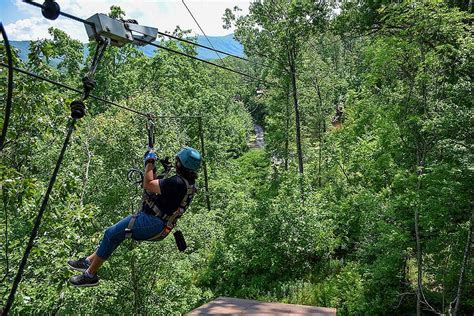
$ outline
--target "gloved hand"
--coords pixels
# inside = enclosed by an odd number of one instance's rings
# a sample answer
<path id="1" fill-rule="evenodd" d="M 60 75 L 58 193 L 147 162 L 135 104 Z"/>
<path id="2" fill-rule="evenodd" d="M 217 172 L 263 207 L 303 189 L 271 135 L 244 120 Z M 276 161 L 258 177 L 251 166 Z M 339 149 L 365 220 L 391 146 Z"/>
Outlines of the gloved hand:
<path id="1" fill-rule="evenodd" d="M 165 170 L 165 171 L 169 171 L 172 167 L 172 165 L 170 161 L 169 162 L 169 157 L 165 157 L 165 158 L 159 160 Z"/>
<path id="2" fill-rule="evenodd" d="M 144 159 L 145 166 L 148 163 L 154 163 L 158 158 L 152 147 L 145 152 Z"/>

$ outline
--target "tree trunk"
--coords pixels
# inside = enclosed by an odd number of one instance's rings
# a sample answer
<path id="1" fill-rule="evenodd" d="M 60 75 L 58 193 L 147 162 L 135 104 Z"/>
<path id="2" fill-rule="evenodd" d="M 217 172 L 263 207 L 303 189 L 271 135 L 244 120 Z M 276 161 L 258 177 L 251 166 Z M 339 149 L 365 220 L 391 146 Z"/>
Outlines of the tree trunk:
<path id="1" fill-rule="evenodd" d="M 296 140 L 298 158 L 298 162 L 299 172 L 302 175 L 304 171 L 303 166 L 303 161 L 301 144 L 300 121 L 300 116 L 299 109 L 297 92 L 296 73 L 296 67 L 294 58 L 294 54 L 291 50 L 289 53 L 289 59 L 291 74 L 290 72 L 292 86 L 292 90 L 293 102 L 295 114 Z"/>
<path id="2" fill-rule="evenodd" d="M 416 315 L 420 316 L 421 314 L 422 289 L 422 272 L 423 268 L 422 263 L 422 253 L 420 236 L 419 229 L 419 215 L 421 206 L 421 202 L 419 197 L 417 197 L 418 203 L 415 207 L 415 214 L 414 219 L 415 231 L 416 247 L 417 269 L 417 287 L 416 294 L 417 298 L 416 311 Z M 424 164 L 424 152 L 420 149 L 418 143 L 417 154 L 417 173 L 418 179 L 416 191 L 419 196 L 422 184 L 422 179 Z"/>
<path id="3" fill-rule="evenodd" d="M 139 315 L 141 314 L 140 307 L 140 294 L 139 273 L 137 269 L 137 261 L 136 254 L 134 250 L 136 247 L 136 241 L 132 240 L 131 253 L 132 251 L 131 260 L 131 274 L 133 291 L 134 303 L 133 301 L 134 314 Z"/>
<path id="4" fill-rule="evenodd" d="M 416 253 L 417 259 L 417 287 L 416 294 L 417 298 L 416 311 L 416 316 L 420 316 L 421 312 L 421 299 L 422 277 L 422 262 L 421 245 L 419 235 L 419 231 L 418 227 L 419 223 L 419 216 L 418 205 L 415 210 L 415 231 L 416 243 L 417 255 Z"/>
<path id="5" fill-rule="evenodd" d="M 316 88 L 319 102 L 319 106 L 317 111 L 318 115 L 318 136 L 319 144 L 318 171 L 318 184 L 320 188 L 322 185 L 322 178 L 321 174 L 322 162 L 322 158 L 323 136 L 324 131 L 325 133 L 325 128 L 323 128 L 324 124 L 323 108 L 323 104 L 321 95 L 320 88 L 317 78 L 316 76 L 314 81 Z"/>
<path id="6" fill-rule="evenodd" d="M 200 141 L 202 160 L 204 175 L 205 193 L 207 209 L 208 211 L 212 211 L 211 210 L 210 198 L 209 193 L 208 179 L 207 166 L 205 157 L 205 153 L 204 134 L 201 114 L 198 118 L 198 125 Z"/>
<path id="7" fill-rule="evenodd" d="M 472 233 L 474 218 L 474 212 L 471 212 L 471 216 L 470 218 L 468 231 L 467 240 L 464 252 L 463 259 L 460 271 L 459 279 L 458 283 L 457 294 L 454 300 L 453 299 L 453 304 L 455 301 L 455 306 L 452 315 L 455 316 L 458 314 L 460 305 L 462 290 L 462 286 L 464 278 L 466 268 L 468 263 L 471 245 L 472 243 Z"/>
<path id="8" fill-rule="evenodd" d="M 288 59 L 290 68 L 290 72 L 292 87 L 293 102 L 294 106 L 295 116 L 296 138 L 297 151 L 298 157 L 298 163 L 300 178 L 300 182 L 301 200 L 304 204 L 304 180 L 303 175 L 304 171 L 303 166 L 303 160 L 301 143 L 300 122 L 300 117 L 298 101 L 297 90 L 296 76 L 295 51 L 294 49 L 289 49 L 288 54 Z"/>
<path id="9" fill-rule="evenodd" d="M 89 148 L 89 144 L 88 135 L 86 135 L 86 139 L 84 143 L 85 149 L 87 156 L 87 161 L 85 165 L 84 176 L 82 188 L 82 190 L 80 198 L 80 205 L 83 206 L 85 193 L 86 193 L 87 187 L 89 180 L 89 170 L 92 157 L 92 153 Z"/>
<path id="10" fill-rule="evenodd" d="M 290 122 L 290 87 L 288 87 L 288 91 L 286 91 L 286 105 L 285 103 L 286 111 L 286 129 L 285 148 L 284 157 L 285 167 L 285 171 L 288 171 L 289 150 L 289 146 Z"/>

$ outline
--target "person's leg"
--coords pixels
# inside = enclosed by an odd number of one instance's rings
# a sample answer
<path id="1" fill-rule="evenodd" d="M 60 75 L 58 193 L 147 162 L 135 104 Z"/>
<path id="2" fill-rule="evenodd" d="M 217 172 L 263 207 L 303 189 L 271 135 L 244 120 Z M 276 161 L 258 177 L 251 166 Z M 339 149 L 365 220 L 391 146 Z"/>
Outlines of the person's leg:
<path id="1" fill-rule="evenodd" d="M 100 266 L 103 262 L 108 259 L 115 249 L 124 241 L 125 237 L 125 231 L 132 217 L 132 214 L 107 229 L 104 233 L 104 235 L 100 244 L 96 251 L 90 256 L 88 258 L 92 264 L 96 261 L 96 266 Z"/>
<path id="2" fill-rule="evenodd" d="M 91 255 L 86 258 L 90 263 L 92 262 L 97 255 L 96 256 L 96 251 L 94 251 Z"/>
<path id="3" fill-rule="evenodd" d="M 86 272 L 87 272 L 96 276 L 97 272 L 105 261 L 105 259 L 103 259 L 100 257 L 94 252 L 94 253 L 92 256 L 92 260 L 89 259 L 91 264 L 90 265 Z"/>
<path id="4" fill-rule="evenodd" d="M 87 257 L 74 262 L 67 262 L 73 268 L 76 263 L 84 263 L 85 269 L 75 269 L 81 271 L 85 271 L 80 275 L 72 276 L 69 281 L 72 285 L 81 287 L 86 286 L 93 286 L 98 285 L 99 281 L 97 274 L 97 272 L 104 262 L 125 238 L 125 231 L 132 216 L 128 216 L 106 230 L 103 238 L 98 248 L 94 253 Z"/>
<path id="5" fill-rule="evenodd" d="M 105 230 L 104 236 L 97 250 L 85 259 L 91 264 L 82 275 L 71 277 L 70 282 L 76 286 L 92 286 L 98 284 L 98 280 L 97 273 L 102 265 L 125 238 L 125 230 L 128 226 L 130 220 L 132 216 L 131 215 Z M 164 222 L 159 218 L 143 213 L 139 213 L 135 222 L 132 233 L 132 238 L 136 240 L 146 240 L 155 236 L 163 230 L 164 226 Z"/>

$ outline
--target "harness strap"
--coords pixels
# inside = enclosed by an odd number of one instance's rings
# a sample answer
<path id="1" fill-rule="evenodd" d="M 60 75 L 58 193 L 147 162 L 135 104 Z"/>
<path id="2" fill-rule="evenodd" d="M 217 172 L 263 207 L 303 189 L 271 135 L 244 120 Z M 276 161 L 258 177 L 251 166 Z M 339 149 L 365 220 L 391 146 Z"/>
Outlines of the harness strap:
<path id="1" fill-rule="evenodd" d="M 168 215 L 160 210 L 158 206 L 152 201 L 149 194 L 145 190 L 143 201 L 146 205 L 152 209 L 155 214 L 155 216 L 160 218 L 166 222 L 163 230 L 158 234 L 146 240 L 151 241 L 161 240 L 165 238 L 172 230 L 176 224 L 177 219 L 183 215 L 187 207 L 191 202 L 196 191 L 195 185 L 190 185 L 188 181 L 183 177 L 178 174 L 178 175 L 184 182 L 186 184 L 187 190 L 185 195 L 180 203 L 180 205 L 177 210 L 170 215 Z M 128 226 L 125 231 L 125 237 L 129 239 L 132 235 L 133 228 L 137 217 L 140 211 L 133 214 Z M 166 178 L 168 175 L 168 171 L 164 175 Z"/>
<path id="2" fill-rule="evenodd" d="M 132 236 L 133 228 L 136 220 L 140 211 L 138 209 L 132 216 L 131 220 L 130 220 L 128 225 L 126 229 L 125 230 L 125 238 L 131 238 Z"/>

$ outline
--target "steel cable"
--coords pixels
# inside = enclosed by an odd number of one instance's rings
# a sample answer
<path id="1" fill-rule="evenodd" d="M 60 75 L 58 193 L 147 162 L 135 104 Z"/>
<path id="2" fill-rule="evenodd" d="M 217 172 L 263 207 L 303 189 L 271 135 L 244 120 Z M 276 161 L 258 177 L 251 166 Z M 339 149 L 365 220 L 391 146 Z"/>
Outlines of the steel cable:
<path id="1" fill-rule="evenodd" d="M 136 39 L 137 41 L 148 44 L 155 47 L 160 48 L 192 59 L 197 60 L 210 65 L 232 72 L 249 78 L 259 82 L 264 82 L 268 84 L 265 80 L 257 78 L 245 73 L 223 66 L 217 64 L 185 53 L 175 50 L 169 48 L 152 42 L 145 41 L 140 39 Z M 62 12 L 58 13 L 63 16 L 83 23 L 91 26 L 95 29 L 95 24 L 92 22 L 83 19 L 73 15 Z M 44 6 L 38 3 L 28 0 L 22 0 L 26 3 L 40 8 L 44 8 Z M 208 49 L 216 51 L 214 49 L 206 47 Z M 164 34 L 166 33 L 161 33 Z"/>
<path id="2" fill-rule="evenodd" d="M 8 75 L 7 94 L 6 104 L 4 117 L 2 130 L 0 138 L 0 152 L 3 150 L 5 143 L 12 106 L 13 80 L 13 60 L 10 43 L 7 36 L 3 23 L 0 22 L 0 29 L 4 42 L 6 52 L 7 60 Z"/>

